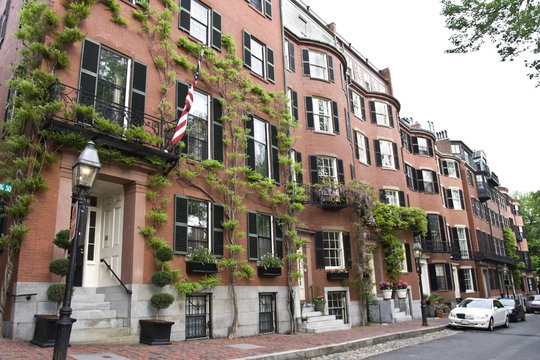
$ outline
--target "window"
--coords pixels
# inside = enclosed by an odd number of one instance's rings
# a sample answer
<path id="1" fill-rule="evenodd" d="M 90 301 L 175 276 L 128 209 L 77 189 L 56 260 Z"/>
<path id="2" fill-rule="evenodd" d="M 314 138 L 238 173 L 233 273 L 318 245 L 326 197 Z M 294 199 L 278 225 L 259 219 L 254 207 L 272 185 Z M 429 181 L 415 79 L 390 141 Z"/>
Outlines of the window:
<path id="1" fill-rule="evenodd" d="M 411 138 L 412 142 L 412 152 L 413 154 L 424 155 L 433 156 L 433 147 L 431 139 L 420 137 L 416 137 L 414 136 Z"/>
<path id="2" fill-rule="evenodd" d="M 324 255 L 325 257 L 325 268 L 344 268 L 343 247 L 342 241 L 341 232 L 323 232 Z"/>
<path id="3" fill-rule="evenodd" d="M 319 156 L 317 159 L 318 177 L 320 181 L 326 178 L 329 178 L 334 181 L 337 181 L 337 176 L 336 159 L 334 158 Z"/>
<path id="4" fill-rule="evenodd" d="M 451 160 L 442 160 L 442 173 L 446 176 L 455 178 L 459 178 L 460 177 L 458 165 L 455 161 Z"/>
<path id="5" fill-rule="evenodd" d="M 208 249 L 216 256 L 223 256 L 223 230 L 221 223 L 223 220 L 223 206 L 216 204 L 212 204 L 206 201 L 176 195 L 175 200 L 175 213 L 174 236 L 174 252 L 187 254 L 190 248 L 195 249 L 201 246 Z"/>
<path id="6" fill-rule="evenodd" d="M 460 145 L 456 144 L 451 144 L 451 153 L 454 154 L 461 154 L 461 149 Z"/>
<path id="7" fill-rule="evenodd" d="M 443 238 L 444 234 L 442 217 L 438 215 L 434 214 L 427 214 L 428 222 L 428 232 L 426 236 L 426 240 L 428 241 L 426 248 L 430 248 L 435 251 L 441 251 L 442 249 Z"/>
<path id="8" fill-rule="evenodd" d="M 286 69 L 291 71 L 294 72 L 295 70 L 295 57 L 294 44 L 288 40 L 285 40 L 284 53 L 285 59 Z"/>
<path id="9" fill-rule="evenodd" d="M 428 264 L 428 270 L 430 282 L 431 291 L 448 290 L 452 290 L 452 284 L 451 273 L 449 264 Z"/>
<path id="10" fill-rule="evenodd" d="M 335 81 L 334 77 L 333 60 L 332 56 L 328 55 L 324 53 L 312 50 L 304 49 L 302 51 L 303 75 L 309 76 L 313 79 L 318 79 L 333 82 Z"/>
<path id="11" fill-rule="evenodd" d="M 279 166 L 278 162 L 277 135 L 277 128 L 274 126 L 249 114 L 250 120 L 246 122 L 246 129 L 248 130 L 247 139 L 248 137 L 247 152 L 248 157 L 246 161 L 249 167 L 265 177 L 270 177 L 279 183 Z"/>
<path id="12" fill-rule="evenodd" d="M 351 109 L 354 115 L 362 120 L 366 120 L 365 107 L 365 103 L 364 98 L 355 92 L 351 90 L 350 91 L 349 96 L 350 94 Z"/>
<path id="13" fill-rule="evenodd" d="M 305 98 L 307 126 L 308 129 L 313 129 L 316 131 L 327 133 L 339 133 L 339 119 L 338 115 L 337 102 L 317 97 L 306 96 Z"/>
<path id="14" fill-rule="evenodd" d="M 448 207 L 451 209 L 460 210 L 464 210 L 464 206 L 463 193 L 460 189 L 456 188 L 449 188 L 451 189 L 447 189 Z"/>
<path id="15" fill-rule="evenodd" d="M 199 41 L 206 45 L 210 45 L 217 50 L 221 50 L 221 41 L 222 37 L 221 24 L 221 15 L 214 10 L 208 8 L 196 0 L 181 0 L 180 3 L 179 28 L 186 32 Z"/>
<path id="16" fill-rule="evenodd" d="M 252 72 L 274 83 L 275 70 L 274 67 L 274 54 L 273 50 L 251 36 L 245 29 L 243 32 L 243 56 L 244 66 L 251 69 Z"/>
<path id="17" fill-rule="evenodd" d="M 275 332 L 277 319 L 276 314 L 276 294 L 259 294 L 259 333 L 270 333 Z"/>
<path id="18" fill-rule="evenodd" d="M 468 170 L 466 170 L 467 177 L 467 181 L 470 186 L 474 187 L 474 182 L 472 172 Z"/>
<path id="19" fill-rule="evenodd" d="M 402 148 L 412 153 L 412 139 L 410 135 L 401 129 L 400 132 L 400 133 Z"/>
<path id="20" fill-rule="evenodd" d="M 343 161 L 340 159 L 324 156 L 317 156 L 311 155 L 309 156 L 311 184 L 316 184 L 322 182 L 326 178 L 330 178 L 331 180 L 343 183 L 345 182 L 344 174 Z"/>
<path id="21" fill-rule="evenodd" d="M 389 104 L 387 104 L 375 101 L 370 101 L 370 105 L 371 121 L 372 123 L 376 123 L 377 125 L 394 127 L 392 108 Z"/>
<path id="22" fill-rule="evenodd" d="M 334 315 L 336 319 L 340 319 L 344 321 L 344 323 L 348 323 L 346 308 L 346 291 L 330 291 L 327 293 L 328 303 L 328 315 Z"/>
<path id="23" fill-rule="evenodd" d="M 421 169 L 417 169 L 417 176 L 418 190 L 427 193 L 433 193 L 431 194 L 439 193 L 439 187 L 437 179 L 437 176 L 435 172 L 431 170 Z"/>
<path id="24" fill-rule="evenodd" d="M 460 291 L 463 292 L 474 292 L 476 287 L 475 284 L 474 269 L 468 268 L 464 268 L 466 269 L 458 269 L 458 276 L 460 287 Z"/>
<path id="25" fill-rule="evenodd" d="M 298 170 L 303 168 L 302 167 L 302 157 L 301 153 L 294 150 L 291 150 L 290 155 L 291 161 L 291 171 L 290 169 L 291 176 L 291 180 L 292 182 L 296 182 L 298 184 L 302 184 L 303 182 L 303 175 L 301 171 Z"/>
<path id="26" fill-rule="evenodd" d="M 522 214 L 521 215 L 521 210 L 520 205 L 514 204 L 512 206 L 512 212 L 514 215 L 521 216 Z"/>
<path id="27" fill-rule="evenodd" d="M 298 96 L 297 92 L 289 88 L 287 90 L 287 96 L 289 100 L 287 104 L 292 116 L 295 120 L 298 120 Z"/>
<path id="28" fill-rule="evenodd" d="M 456 241 L 459 247 L 460 255 L 460 259 L 468 259 L 470 258 L 469 254 L 468 233 L 468 232 L 465 227 L 458 226 L 453 228 L 454 241 Z"/>
<path id="29" fill-rule="evenodd" d="M 10 4 L 10 0 L 7 0 L 5 6 L 3 13 L 0 16 L 0 47 L 5 37 L 6 30 L 7 28 L 7 21 L 9 13 Z"/>
<path id="30" fill-rule="evenodd" d="M 357 131 L 355 131 L 355 150 L 356 156 L 362 164 L 363 163 L 369 165 L 371 164 L 370 156 L 369 141 L 367 137 L 363 134 Z"/>
<path id="31" fill-rule="evenodd" d="M 269 253 L 283 259 L 283 249 L 281 232 L 281 228 L 278 224 L 278 220 L 269 215 L 253 212 L 248 212 L 248 224 L 247 222 L 249 240 L 248 241 L 248 252 L 249 260 L 258 260 L 262 256 Z"/>
<path id="32" fill-rule="evenodd" d="M 397 145 L 391 141 L 381 140 L 374 140 L 375 149 L 376 161 L 377 166 L 385 168 L 394 169 L 399 169 L 399 162 L 397 152 Z"/>
<path id="33" fill-rule="evenodd" d="M 182 153 L 195 160 L 204 160 L 208 159 L 209 147 L 209 118 L 210 100 L 209 96 L 199 91 L 195 90 L 193 94 L 193 100 L 191 109 L 188 115 L 187 127 L 185 135 L 182 140 L 185 145 L 182 149 Z M 184 105 L 184 95 L 187 94 L 188 88 L 186 84 L 177 82 L 177 117 L 181 115 Z"/>
<path id="34" fill-rule="evenodd" d="M 381 189 L 380 192 L 380 201 L 386 204 L 404 207 L 405 205 L 405 199 L 404 192 L 402 191 L 387 189 Z"/>
<path id="35" fill-rule="evenodd" d="M 417 190 L 417 182 L 416 180 L 417 176 L 416 174 L 416 170 L 408 164 L 405 164 L 405 173 L 407 185 L 408 188 L 412 190 Z"/>
<path id="36" fill-rule="evenodd" d="M 93 106 L 97 112 L 115 124 L 125 127 L 132 125 L 140 126 L 144 125 L 145 98 L 146 84 L 146 65 L 127 58 L 88 39 L 84 39 L 83 45 L 81 69 L 79 83 L 79 103 Z M 92 123 L 93 119 L 85 119 L 83 121 Z"/>
<path id="37" fill-rule="evenodd" d="M 271 18 L 272 16 L 271 0 L 247 0 L 247 2 L 253 6 L 253 7 L 259 11 L 264 13 L 267 17 Z M 264 4 L 264 8 L 263 10 L 263 6 Z"/>

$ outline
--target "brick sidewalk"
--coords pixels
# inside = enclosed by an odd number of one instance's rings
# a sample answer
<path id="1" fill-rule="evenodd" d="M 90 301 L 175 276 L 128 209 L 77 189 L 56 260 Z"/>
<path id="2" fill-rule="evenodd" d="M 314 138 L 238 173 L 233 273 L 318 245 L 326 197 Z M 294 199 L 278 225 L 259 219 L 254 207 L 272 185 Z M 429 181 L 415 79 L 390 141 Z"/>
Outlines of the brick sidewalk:
<path id="1" fill-rule="evenodd" d="M 399 338 L 416 336 L 423 332 L 439 330 L 447 325 L 447 319 L 429 318 L 429 327 L 422 327 L 420 318 L 405 322 L 380 325 L 376 324 L 364 327 L 357 327 L 347 330 L 322 333 L 300 333 L 296 335 L 274 334 L 232 339 L 210 339 L 175 342 L 171 345 L 155 346 L 136 344 L 120 345 L 116 344 L 96 345 L 72 345 L 68 350 L 68 359 L 77 360 L 136 360 L 151 359 L 197 360 L 252 359 L 281 359 L 304 358 L 342 350 L 347 350 Z M 22 359 L 43 360 L 52 358 L 53 348 L 41 348 L 28 342 L 14 341 L 0 338 L 0 360 L 17 360 Z"/>

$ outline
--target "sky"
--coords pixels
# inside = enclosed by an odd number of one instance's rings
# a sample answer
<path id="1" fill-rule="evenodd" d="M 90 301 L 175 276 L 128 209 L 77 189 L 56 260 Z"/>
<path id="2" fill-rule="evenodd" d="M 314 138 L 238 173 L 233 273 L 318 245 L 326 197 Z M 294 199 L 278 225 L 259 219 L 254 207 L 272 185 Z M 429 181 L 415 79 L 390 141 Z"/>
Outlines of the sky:
<path id="1" fill-rule="evenodd" d="M 540 167 L 536 158 L 540 153 L 540 87 L 536 88 L 536 82 L 527 77 L 528 72 L 521 59 L 510 62 L 501 62 L 499 56 L 491 45 L 477 52 L 468 54 L 448 54 L 444 51 L 451 48 L 450 37 L 452 33 L 445 27 L 444 18 L 441 14 L 442 6 L 439 0 L 302 0 L 315 13 L 327 23 L 336 22 L 337 32 L 378 69 L 390 68 L 394 95 L 401 104 L 400 116 L 412 118 L 424 128 L 429 130 L 428 121 L 433 122 L 436 132 L 446 130 L 450 139 L 463 141 L 471 150 L 484 150 L 491 171 L 497 175 L 501 185 L 509 189 L 510 194 L 540 190 Z"/>

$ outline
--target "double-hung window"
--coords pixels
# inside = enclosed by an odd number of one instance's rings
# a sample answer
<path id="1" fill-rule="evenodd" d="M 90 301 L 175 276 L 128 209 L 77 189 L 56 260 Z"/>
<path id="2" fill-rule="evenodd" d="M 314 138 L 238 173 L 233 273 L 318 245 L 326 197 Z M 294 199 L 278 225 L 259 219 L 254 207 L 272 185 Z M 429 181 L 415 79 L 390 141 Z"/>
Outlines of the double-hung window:
<path id="1" fill-rule="evenodd" d="M 476 286 L 475 273 L 474 269 L 470 268 L 460 268 L 462 269 L 458 269 L 458 276 L 460 288 L 461 293 L 462 292 L 472 292 L 476 291 Z"/>
<path id="2" fill-rule="evenodd" d="M 243 32 L 243 57 L 244 65 L 254 73 L 261 77 L 273 82 L 275 77 L 274 60 L 274 51 L 253 37 L 245 29 Z"/>
<path id="3" fill-rule="evenodd" d="M 279 168 L 278 159 L 277 136 L 277 127 L 249 114 L 250 120 L 246 121 L 247 139 L 247 165 L 252 169 L 265 177 L 271 177 L 277 182 L 279 182 Z"/>
<path id="4" fill-rule="evenodd" d="M 381 189 L 380 192 L 380 201 L 386 204 L 404 207 L 405 205 L 405 198 L 404 193 L 405 192 L 396 190 L 390 189 Z"/>
<path id="5" fill-rule="evenodd" d="M 221 40 L 222 36 L 221 25 L 221 15 L 214 10 L 208 8 L 197 0 L 181 0 L 180 3 L 179 28 L 183 30 L 202 43 L 206 45 L 210 45 L 216 49 L 221 51 Z"/>
<path id="6" fill-rule="evenodd" d="M 407 186 L 409 189 L 413 190 L 417 190 L 416 171 L 413 167 L 408 164 L 405 164 L 405 170 L 404 168 L 406 178 Z"/>
<path id="7" fill-rule="evenodd" d="M 454 242 L 456 243 L 459 250 L 459 259 L 468 259 L 470 258 L 469 254 L 470 248 L 468 230 L 463 226 L 457 226 L 451 229 L 454 237 Z"/>
<path id="8" fill-rule="evenodd" d="M 413 136 L 411 139 L 412 145 L 412 153 L 415 154 L 433 156 L 433 145 L 431 139 L 421 137 L 417 137 Z"/>
<path id="9" fill-rule="evenodd" d="M 356 156 L 362 164 L 363 163 L 369 165 L 371 164 L 369 144 L 369 141 L 367 137 L 363 134 L 357 131 L 355 131 L 355 140 Z"/>
<path id="10" fill-rule="evenodd" d="M 452 280 L 451 276 L 452 276 L 449 264 L 428 264 L 428 270 L 430 282 L 431 291 L 448 290 L 452 290 Z"/>
<path id="11" fill-rule="evenodd" d="M 286 69 L 291 71 L 294 72 L 295 70 L 295 51 L 294 44 L 288 40 L 285 40 L 284 51 Z"/>
<path id="12" fill-rule="evenodd" d="M 270 215 L 258 213 L 259 212 L 248 212 L 247 217 L 248 239 L 248 252 L 249 260 L 258 260 L 263 256 L 267 254 L 272 254 L 279 258 L 283 258 L 283 248 L 281 228 L 277 219 Z"/>
<path id="13" fill-rule="evenodd" d="M 272 10 L 271 6 L 272 1 L 270 0 L 246 0 L 249 4 L 259 11 L 266 15 L 269 18 L 273 17 L 272 16 Z"/>
<path id="14" fill-rule="evenodd" d="M 350 238 L 348 233 L 339 231 L 318 231 L 315 235 L 316 268 L 337 269 L 344 269 L 350 260 L 351 253 L 350 246 Z"/>
<path id="15" fill-rule="evenodd" d="M 448 188 L 447 191 L 448 204 L 449 208 L 457 210 L 464 210 L 464 202 L 463 193 L 460 189 L 456 188 Z"/>
<path id="16" fill-rule="evenodd" d="M 370 106 L 371 122 L 381 126 L 385 126 L 394 127 L 392 107 L 388 104 L 376 101 L 370 101 Z"/>
<path id="17" fill-rule="evenodd" d="M 432 252 L 442 252 L 447 250 L 446 237 L 446 228 L 445 221 L 443 217 L 436 214 L 427 214 L 428 228 L 425 240 L 425 250 Z"/>
<path id="18" fill-rule="evenodd" d="M 422 192 L 429 193 L 439 193 L 439 187 L 436 174 L 434 171 L 425 169 L 417 169 L 417 178 L 418 190 Z"/>
<path id="19" fill-rule="evenodd" d="M 292 182 L 296 182 L 298 184 L 302 184 L 303 182 L 302 163 L 302 154 L 299 152 L 295 150 L 291 150 L 290 153 L 291 162 L 290 167 L 290 178 Z"/>
<path id="20" fill-rule="evenodd" d="M 449 177 L 455 178 L 459 178 L 460 176 L 458 165 L 455 161 L 451 160 L 443 160 L 441 161 L 442 165 L 442 174 Z"/>
<path id="21" fill-rule="evenodd" d="M 399 169 L 399 161 L 398 157 L 397 144 L 390 141 L 384 140 L 374 140 L 375 153 L 376 159 L 376 166 L 389 169 Z"/>
<path id="22" fill-rule="evenodd" d="M 332 56 L 325 54 L 325 53 L 313 50 L 303 49 L 302 52 L 303 75 L 310 76 L 310 78 L 333 82 L 335 81 L 334 77 L 333 60 Z"/>
<path id="23" fill-rule="evenodd" d="M 185 254 L 192 250 L 202 247 L 209 249 L 214 255 L 223 256 L 223 229 L 222 225 L 223 219 L 223 206 L 206 201 L 177 195 L 175 199 L 174 245 L 174 252 Z"/>
<path id="24" fill-rule="evenodd" d="M 337 172 L 336 159 L 331 157 L 317 156 L 317 162 L 318 176 L 319 180 L 328 179 L 332 181 L 337 182 Z"/>
<path id="25" fill-rule="evenodd" d="M 313 130 L 329 134 L 334 133 L 339 133 L 339 119 L 337 102 L 322 98 L 307 96 L 305 97 L 307 128 Z"/>
<path id="26" fill-rule="evenodd" d="M 365 110 L 365 102 L 363 97 L 362 97 L 357 93 L 351 90 L 350 89 L 349 96 L 350 94 L 351 109 L 354 115 L 360 119 L 364 121 L 366 117 Z"/>

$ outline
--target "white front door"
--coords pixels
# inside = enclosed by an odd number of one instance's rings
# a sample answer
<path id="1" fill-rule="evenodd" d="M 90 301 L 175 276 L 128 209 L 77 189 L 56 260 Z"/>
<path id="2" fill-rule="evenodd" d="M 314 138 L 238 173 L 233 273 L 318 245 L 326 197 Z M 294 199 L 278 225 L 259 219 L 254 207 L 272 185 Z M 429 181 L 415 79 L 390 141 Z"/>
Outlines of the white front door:
<path id="1" fill-rule="evenodd" d="M 123 192 L 116 192 L 114 193 L 105 195 L 101 197 L 102 211 L 100 249 L 100 254 L 99 258 L 107 262 L 119 278 L 121 277 L 122 234 L 123 224 Z M 118 285 L 118 281 L 104 263 L 100 263 L 98 274 L 98 282 L 97 286 L 111 286 Z"/>
<path id="2" fill-rule="evenodd" d="M 84 249 L 84 254 L 82 286 L 85 287 L 97 287 L 97 275 L 100 262 L 99 253 L 99 246 L 101 223 L 101 210 L 96 205 L 97 201 L 95 197 L 91 197 L 91 204 L 88 209 L 88 215 Z"/>

